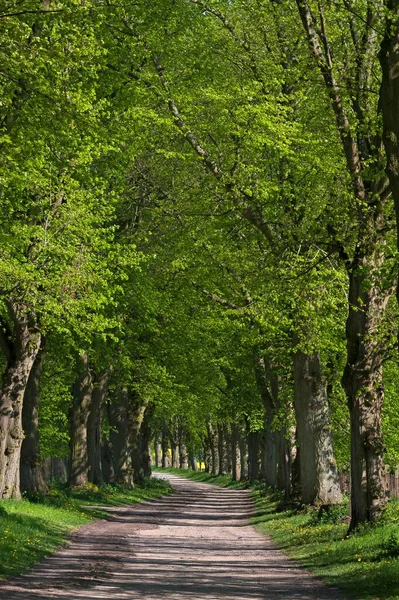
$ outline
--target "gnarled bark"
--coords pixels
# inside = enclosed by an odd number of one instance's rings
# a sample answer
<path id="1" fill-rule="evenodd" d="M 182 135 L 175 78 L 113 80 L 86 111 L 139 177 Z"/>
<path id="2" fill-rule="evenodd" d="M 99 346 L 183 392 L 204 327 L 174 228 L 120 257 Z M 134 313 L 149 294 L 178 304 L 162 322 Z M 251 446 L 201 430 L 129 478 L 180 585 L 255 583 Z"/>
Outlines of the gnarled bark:
<path id="1" fill-rule="evenodd" d="M 20 474 L 21 490 L 34 494 L 37 493 L 41 494 L 48 492 L 48 487 L 44 478 L 41 461 L 39 433 L 38 429 L 40 398 L 40 380 L 43 369 L 46 354 L 45 345 L 45 339 L 43 336 L 40 347 L 30 373 L 24 395 L 22 414 L 22 425 L 25 437 L 22 443 L 21 453 Z"/>
<path id="2" fill-rule="evenodd" d="M 107 394 L 109 374 L 109 369 L 106 368 L 95 376 L 88 417 L 87 426 L 88 462 L 88 480 L 96 485 L 101 486 L 104 480 L 102 465 L 101 438 L 101 433 L 100 429 L 103 409 Z"/>
<path id="3" fill-rule="evenodd" d="M 22 410 L 24 396 L 30 373 L 40 347 L 41 337 L 35 317 L 27 312 L 25 307 L 9 301 L 8 306 L 9 313 L 13 323 L 13 333 L 8 332 L 6 323 L 2 323 L 0 329 L 0 343 L 7 359 L 7 365 L 2 380 L 2 386 L 0 392 L 0 497 L 5 498 L 20 498 L 20 460 L 22 440 L 24 436 L 22 426 Z"/>
<path id="4" fill-rule="evenodd" d="M 297 426 L 297 437 L 300 459 L 300 491 L 302 501 L 306 504 L 332 504 L 341 502 L 342 498 L 333 447 L 326 382 L 323 377 L 320 357 L 318 353 L 307 354 L 297 349 L 294 355 L 294 404 Z"/>
<path id="5" fill-rule="evenodd" d="M 79 358 L 78 364 L 79 372 L 73 388 L 73 396 L 69 414 L 70 420 L 70 473 L 68 483 L 69 487 L 82 487 L 88 483 L 88 471 L 89 467 L 88 458 L 87 431 L 87 425 L 89 413 L 89 409 L 92 396 L 93 384 L 89 366 L 89 359 L 87 354 L 83 354 Z"/>
<path id="6" fill-rule="evenodd" d="M 134 488 L 131 441 L 130 437 L 128 418 L 129 394 L 126 386 L 117 390 L 115 400 L 109 405 L 110 443 L 112 451 L 115 481 L 120 484 L 126 486 L 129 490 Z"/>
<path id="7" fill-rule="evenodd" d="M 162 444 L 161 440 L 156 437 L 155 436 L 154 444 L 155 464 L 156 467 L 159 468 L 162 466 Z"/>
<path id="8" fill-rule="evenodd" d="M 169 436 L 168 431 L 166 427 L 164 427 L 162 431 L 162 468 L 166 468 L 170 466 L 169 445 Z"/>
<path id="9" fill-rule="evenodd" d="M 210 472 L 214 475 L 219 475 L 220 461 L 219 450 L 217 429 L 216 429 L 211 422 L 208 422 L 207 427 L 208 436 L 210 447 L 211 455 L 211 459 Z"/>
<path id="10" fill-rule="evenodd" d="M 381 512 L 387 498 L 384 479 L 385 469 L 383 457 L 384 448 L 381 424 L 383 397 L 382 359 L 383 353 L 377 333 L 381 325 L 389 295 L 376 285 L 370 286 L 369 281 L 375 268 L 379 269 L 380 259 L 376 256 L 374 265 L 370 264 L 370 259 L 365 257 L 357 269 L 350 272 L 349 311 L 346 326 L 347 348 L 347 361 L 342 379 L 342 383 L 346 393 L 350 413 L 351 435 L 351 529 L 366 521 L 374 521 Z M 376 247 L 377 256 L 381 251 Z"/>
<path id="11" fill-rule="evenodd" d="M 238 425 L 234 422 L 232 423 L 231 444 L 231 455 L 232 473 L 232 477 L 234 481 L 240 481 L 241 477 L 241 453 L 239 439 L 240 441 L 240 430 Z"/>

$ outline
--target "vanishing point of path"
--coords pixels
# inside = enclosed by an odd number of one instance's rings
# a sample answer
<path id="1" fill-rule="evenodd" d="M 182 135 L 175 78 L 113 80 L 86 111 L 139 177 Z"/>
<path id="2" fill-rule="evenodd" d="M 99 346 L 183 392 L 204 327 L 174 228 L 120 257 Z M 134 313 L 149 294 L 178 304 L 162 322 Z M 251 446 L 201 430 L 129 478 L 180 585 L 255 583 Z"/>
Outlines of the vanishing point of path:
<path id="1" fill-rule="evenodd" d="M 171 481 L 175 494 L 138 505 L 108 509 L 109 520 L 98 521 L 82 528 L 73 535 L 69 544 L 22 576 L 0 583 L 0 600 L 40 600 L 56 598 L 72 600 L 84 599 L 141 600 L 283 600 L 346 600 L 338 590 L 326 586 L 293 563 L 274 547 L 272 543 L 248 524 L 248 519 L 255 509 L 247 491 L 224 489 L 167 475 L 161 475 Z"/>

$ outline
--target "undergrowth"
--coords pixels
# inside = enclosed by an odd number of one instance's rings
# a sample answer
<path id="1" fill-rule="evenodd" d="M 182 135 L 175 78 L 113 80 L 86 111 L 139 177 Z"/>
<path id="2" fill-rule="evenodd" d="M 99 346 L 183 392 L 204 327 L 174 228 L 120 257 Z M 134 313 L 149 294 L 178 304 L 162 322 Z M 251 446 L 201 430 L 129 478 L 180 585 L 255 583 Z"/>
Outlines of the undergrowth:
<path id="1" fill-rule="evenodd" d="M 88 484 L 85 488 L 77 490 L 68 490 L 65 486 L 54 484 L 46 495 L 27 495 L 21 500 L 0 500 L 0 579 L 19 574 L 66 542 L 68 532 L 78 527 L 89 523 L 98 518 L 107 518 L 107 512 L 102 507 L 136 503 L 160 496 L 170 492 L 171 488 L 165 481 L 154 479 L 147 479 L 143 485 L 132 490 L 127 490 L 120 486 L 106 485 L 99 487 Z"/>

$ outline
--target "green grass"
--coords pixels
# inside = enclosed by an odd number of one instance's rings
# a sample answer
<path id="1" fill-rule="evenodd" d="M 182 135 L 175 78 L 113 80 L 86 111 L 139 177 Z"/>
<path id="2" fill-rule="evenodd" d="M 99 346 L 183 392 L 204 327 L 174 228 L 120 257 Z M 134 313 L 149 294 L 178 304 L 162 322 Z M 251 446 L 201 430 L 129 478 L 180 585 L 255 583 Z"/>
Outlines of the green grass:
<path id="1" fill-rule="evenodd" d="M 393 500 L 389 503 L 379 523 L 373 526 L 362 527 L 354 534 L 348 537 L 348 504 L 336 508 L 331 514 L 318 519 L 318 510 L 314 508 L 304 508 L 300 510 L 284 505 L 280 496 L 271 490 L 263 489 L 254 490 L 258 510 L 258 514 L 250 521 L 264 534 L 270 535 L 275 543 L 285 552 L 328 583 L 337 586 L 354 598 L 361 600 L 399 600 L 399 539 L 397 535 L 399 520 L 399 501 Z"/>
<path id="2" fill-rule="evenodd" d="M 378 524 L 361 528 L 357 533 L 347 537 L 348 527 L 348 502 L 335 508 L 330 515 L 326 514 L 318 518 L 318 509 L 284 504 L 283 496 L 261 484 L 255 484 L 251 489 L 257 505 L 257 514 L 250 521 L 262 533 L 270 536 L 277 545 L 288 555 L 320 577 L 327 583 L 337 586 L 353 598 L 359 600 L 399 600 L 399 500 L 390 500 Z M 159 469 L 198 481 L 236 487 L 229 476 L 217 477 L 209 474 L 175 469 Z"/>
<path id="3" fill-rule="evenodd" d="M 53 487 L 47 495 L 19 501 L 9 500 L 0 500 L 0 579 L 19 574 L 66 542 L 67 535 L 71 530 L 88 523 L 97 518 L 106 518 L 107 514 L 100 506 L 113 506 L 136 503 L 169 493 L 171 489 L 167 483 L 155 479 L 145 481 L 144 485 L 133 490 L 125 490 L 119 486 L 104 486 L 100 488 L 90 485 L 84 490 L 71 492 L 66 489 Z"/>

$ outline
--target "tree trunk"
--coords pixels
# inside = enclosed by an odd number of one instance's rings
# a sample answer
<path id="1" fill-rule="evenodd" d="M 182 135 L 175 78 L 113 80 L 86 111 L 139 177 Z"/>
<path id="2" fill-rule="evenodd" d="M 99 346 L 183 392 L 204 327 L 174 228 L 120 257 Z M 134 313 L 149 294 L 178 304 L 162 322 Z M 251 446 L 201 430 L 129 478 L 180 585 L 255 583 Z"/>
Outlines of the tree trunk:
<path id="1" fill-rule="evenodd" d="M 301 498 L 304 504 L 332 504 L 342 502 L 342 497 L 333 448 L 326 383 L 323 378 L 319 353 L 307 354 L 297 349 L 294 355 L 294 404 L 297 426 L 297 437 L 300 456 L 300 482 Z"/>
<path id="2" fill-rule="evenodd" d="M 225 442 L 223 425 L 220 422 L 217 426 L 218 450 L 219 460 L 219 464 L 218 475 L 224 475 L 226 472 L 225 468 L 226 464 L 225 455 Z"/>
<path id="3" fill-rule="evenodd" d="M 248 445 L 247 436 L 242 433 L 240 434 L 238 442 L 239 442 L 240 456 L 240 468 L 241 474 L 240 481 L 244 481 L 248 479 Z"/>
<path id="4" fill-rule="evenodd" d="M 178 467 L 179 469 L 179 452 L 178 439 L 176 435 L 172 433 L 170 437 L 171 451 L 172 454 L 171 459 L 172 467 L 177 469 Z"/>
<path id="5" fill-rule="evenodd" d="M 139 395 L 133 392 L 129 397 L 128 416 L 129 436 L 132 456 L 133 474 L 134 483 L 141 484 L 145 476 L 145 472 L 148 471 L 148 446 L 151 433 L 148 421 L 146 421 L 144 434 L 142 435 L 142 428 L 146 414 L 148 419 L 150 415 L 148 412 L 148 402 L 141 399 Z M 151 475 L 151 467 L 150 472 Z"/>
<path id="6" fill-rule="evenodd" d="M 178 441 L 179 449 L 179 465 L 180 469 L 188 469 L 188 455 L 186 441 L 186 432 L 184 427 L 180 425 L 179 430 L 179 443 Z"/>
<path id="7" fill-rule="evenodd" d="M 108 386 L 109 372 L 108 368 L 98 374 L 94 383 L 90 405 L 87 426 L 88 450 L 88 480 L 98 486 L 102 485 L 104 479 L 103 477 L 101 447 L 101 431 L 100 431 L 103 407 L 106 400 Z"/>
<path id="8" fill-rule="evenodd" d="M 30 373 L 24 395 L 22 414 L 22 425 L 24 432 L 24 439 L 22 443 L 21 454 L 20 472 L 21 490 L 32 494 L 45 494 L 49 490 L 43 475 L 41 462 L 39 432 L 38 427 L 40 396 L 40 380 L 43 369 L 46 354 L 45 345 L 45 339 L 43 336 L 40 348 L 38 352 Z"/>
<path id="9" fill-rule="evenodd" d="M 251 430 L 248 434 L 248 479 L 252 482 L 259 479 L 260 467 L 260 432 L 251 432 Z"/>
<path id="10" fill-rule="evenodd" d="M 289 442 L 286 437 L 281 431 L 275 432 L 276 440 L 276 444 L 278 459 L 277 482 L 277 488 L 285 493 L 286 499 L 290 496 L 292 488 L 291 483 L 291 458 Z"/>
<path id="11" fill-rule="evenodd" d="M 234 481 L 241 481 L 241 454 L 239 441 L 240 437 L 240 433 L 239 428 L 237 424 L 233 422 L 232 426 L 231 441 L 231 457 L 232 473 L 232 477 Z"/>
<path id="12" fill-rule="evenodd" d="M 109 441 L 104 434 L 102 434 L 101 449 L 101 462 L 102 466 L 103 478 L 106 483 L 112 484 L 116 482 L 114 467 L 114 462 L 113 458 L 112 449 Z M 109 406 L 107 403 L 107 412 L 109 412 Z"/>
<path id="13" fill-rule="evenodd" d="M 162 431 L 162 468 L 166 468 L 170 466 L 169 447 L 169 437 L 168 432 L 165 427 Z"/>
<path id="14" fill-rule="evenodd" d="M 370 261 L 364 260 L 364 264 L 349 273 L 350 280 L 349 311 L 346 325 L 347 345 L 347 360 L 342 381 L 346 394 L 350 413 L 351 435 L 351 529 L 366 521 L 375 521 L 387 499 L 385 484 L 385 469 L 383 457 L 384 448 L 381 425 L 381 414 L 383 401 L 382 352 L 381 343 L 376 333 L 380 328 L 389 296 L 376 285 L 370 286 L 367 280 L 372 274 L 374 265 L 370 265 Z"/>
<path id="15" fill-rule="evenodd" d="M 194 471 L 198 471 L 198 465 L 197 460 L 193 452 L 191 450 L 189 453 L 189 462 L 190 468 Z"/>
<path id="16" fill-rule="evenodd" d="M 179 459 L 180 463 L 180 468 L 185 470 L 188 469 L 188 459 L 187 448 L 184 442 L 181 441 L 180 446 L 180 455 Z"/>
<path id="17" fill-rule="evenodd" d="M 20 461 L 22 440 L 24 436 L 22 426 L 22 410 L 24 396 L 30 373 L 40 348 L 41 338 L 35 318 L 26 314 L 26 308 L 9 303 L 8 308 L 14 325 L 13 342 L 4 332 L 3 327 L 0 327 L 0 341 L 7 360 L 7 365 L 2 380 L 2 386 L 0 392 L 0 498 L 20 498 Z"/>
<path id="18" fill-rule="evenodd" d="M 134 488 L 132 456 L 128 420 L 128 409 L 129 397 L 127 388 L 117 389 L 116 400 L 109 407 L 110 441 L 112 452 L 114 468 L 115 478 L 116 483 L 120 484 L 130 489 Z"/>
<path id="19" fill-rule="evenodd" d="M 210 439 L 208 434 L 207 438 L 204 443 L 204 469 L 205 473 L 211 473 L 212 455 Z"/>
<path id="20" fill-rule="evenodd" d="M 162 444 L 161 440 L 156 437 L 154 441 L 155 464 L 156 468 L 160 468 L 162 465 Z"/>
<path id="21" fill-rule="evenodd" d="M 79 373 L 73 388 L 73 397 L 72 404 L 70 408 L 70 474 L 68 482 L 69 487 L 82 487 L 88 483 L 88 471 L 89 467 L 88 458 L 87 429 L 89 410 L 92 394 L 93 384 L 89 366 L 88 355 L 84 354 L 79 357 Z"/>
<path id="22" fill-rule="evenodd" d="M 211 459 L 211 474 L 216 475 L 219 473 L 219 466 L 220 460 L 218 442 L 218 438 L 217 431 L 209 421 L 208 426 L 208 438 L 210 443 Z"/>
<path id="23" fill-rule="evenodd" d="M 132 460 L 134 472 L 134 482 L 139 485 L 143 483 L 145 477 L 151 477 L 151 460 L 150 443 L 152 435 L 150 424 L 150 419 L 152 412 L 151 407 L 147 409 L 147 404 L 143 405 L 137 399 L 134 410 L 135 429 L 133 433 L 132 445 L 133 447 Z M 141 423 L 137 422 L 141 419 Z"/>

